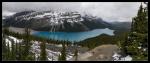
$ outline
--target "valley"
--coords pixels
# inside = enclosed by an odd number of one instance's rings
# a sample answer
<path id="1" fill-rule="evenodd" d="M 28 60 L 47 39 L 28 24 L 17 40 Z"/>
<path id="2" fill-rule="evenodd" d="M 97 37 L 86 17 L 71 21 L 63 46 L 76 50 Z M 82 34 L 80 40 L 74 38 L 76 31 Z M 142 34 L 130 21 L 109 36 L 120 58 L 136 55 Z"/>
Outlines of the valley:
<path id="1" fill-rule="evenodd" d="M 103 2 L 38 2 L 40 3 L 34 2 L 2 2 L 2 57 L 2 61 L 147 61 L 148 59 L 148 3 L 144 2 L 130 2 L 125 3 L 121 2 L 101 3 Z"/>

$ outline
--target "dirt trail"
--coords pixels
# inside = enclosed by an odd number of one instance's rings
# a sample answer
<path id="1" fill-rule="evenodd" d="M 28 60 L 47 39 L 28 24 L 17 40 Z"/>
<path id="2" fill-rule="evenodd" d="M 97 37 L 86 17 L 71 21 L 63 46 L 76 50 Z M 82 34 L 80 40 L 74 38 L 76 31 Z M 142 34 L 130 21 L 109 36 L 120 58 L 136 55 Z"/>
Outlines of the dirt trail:
<path id="1" fill-rule="evenodd" d="M 90 51 L 86 52 L 87 53 L 79 54 L 78 57 L 78 61 L 111 61 L 112 59 L 112 55 L 113 57 L 114 52 L 118 52 L 119 50 L 118 51 L 118 46 L 116 45 L 108 44 L 106 45 L 102 45 L 95 48 Z M 72 61 L 75 59 L 73 58 L 71 59 L 69 60 Z"/>

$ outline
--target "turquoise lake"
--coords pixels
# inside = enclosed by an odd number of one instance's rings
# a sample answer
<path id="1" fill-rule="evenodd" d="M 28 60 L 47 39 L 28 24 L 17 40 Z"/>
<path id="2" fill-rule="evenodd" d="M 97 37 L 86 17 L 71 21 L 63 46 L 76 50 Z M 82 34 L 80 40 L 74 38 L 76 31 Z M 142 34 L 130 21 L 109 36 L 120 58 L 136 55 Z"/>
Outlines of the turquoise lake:
<path id="1" fill-rule="evenodd" d="M 89 38 L 95 37 L 102 34 L 113 35 L 114 35 L 114 30 L 113 30 L 106 28 L 104 29 L 95 29 L 90 31 L 78 32 L 52 32 L 42 31 L 38 31 L 32 34 L 32 35 L 36 36 L 43 37 L 50 39 L 59 40 L 67 40 L 72 42 L 75 41 L 81 41 L 86 39 Z"/>

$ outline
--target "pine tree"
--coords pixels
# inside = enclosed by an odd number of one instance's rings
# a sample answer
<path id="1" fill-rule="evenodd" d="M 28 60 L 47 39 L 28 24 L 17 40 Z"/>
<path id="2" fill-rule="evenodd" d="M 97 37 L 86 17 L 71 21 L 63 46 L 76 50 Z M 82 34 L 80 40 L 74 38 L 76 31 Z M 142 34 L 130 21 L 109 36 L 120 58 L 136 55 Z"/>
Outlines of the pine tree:
<path id="1" fill-rule="evenodd" d="M 14 56 L 15 60 L 18 60 L 18 51 L 19 53 L 18 48 L 18 44 L 15 40 L 14 47 Z"/>
<path id="2" fill-rule="evenodd" d="M 58 61 L 61 61 L 61 55 L 59 53 L 58 57 Z"/>
<path id="3" fill-rule="evenodd" d="M 15 60 L 15 45 L 13 44 L 15 44 L 13 40 L 14 39 L 10 39 L 11 43 L 11 60 Z"/>
<path id="4" fill-rule="evenodd" d="M 124 56 L 126 56 L 127 52 L 126 54 L 127 51 L 126 46 L 128 46 L 128 44 L 126 43 L 129 37 L 128 38 L 128 33 L 124 33 L 123 35 L 116 37 L 117 39 L 117 45 L 118 45 L 120 50 L 122 51 L 118 52 Z M 123 39 L 120 39 L 121 38 Z M 119 39 L 119 40 L 118 41 L 118 39 Z"/>
<path id="5" fill-rule="evenodd" d="M 65 42 L 63 42 L 62 45 L 62 49 L 61 54 L 59 58 L 59 60 L 64 61 L 66 61 L 66 51 Z"/>
<path id="6" fill-rule="evenodd" d="M 137 14 L 137 16 L 132 19 L 131 30 L 129 34 L 128 33 L 128 37 L 127 41 L 124 42 L 127 42 L 125 47 L 126 53 L 132 55 L 134 58 L 134 60 L 145 60 L 149 57 L 147 57 L 148 52 L 146 51 L 141 51 L 143 50 L 138 48 L 138 47 L 147 48 L 148 44 L 148 17 L 147 19 L 148 15 L 147 16 L 148 12 L 148 9 L 145 9 L 148 7 L 144 8 L 143 8 L 142 4 L 141 4 Z"/>
<path id="7" fill-rule="evenodd" d="M 47 60 L 46 49 L 46 45 L 45 41 L 43 41 L 40 46 L 41 50 L 40 55 L 40 60 Z"/>
<path id="8" fill-rule="evenodd" d="M 33 58 L 36 62 L 36 55 L 37 54 L 33 53 L 34 57 L 33 55 Z"/>
<path id="9" fill-rule="evenodd" d="M 30 56 L 27 55 L 29 55 L 30 45 L 30 30 L 27 26 L 25 29 L 25 31 L 24 44 L 24 52 L 23 50 L 24 55 L 23 56 L 24 60 L 29 60 L 26 58 Z"/>
<path id="10" fill-rule="evenodd" d="M 6 35 L 9 34 L 9 29 L 8 31 L 9 27 L 4 27 L 2 32 L 4 32 L 2 33 Z"/>
<path id="11" fill-rule="evenodd" d="M 6 60 L 10 60 L 10 55 L 11 55 L 9 42 L 7 44 L 7 51 L 6 56 Z"/>
<path id="12" fill-rule="evenodd" d="M 74 56 L 75 57 L 75 61 L 77 61 L 78 57 L 78 51 L 79 50 L 75 49 Z"/>
<path id="13" fill-rule="evenodd" d="M 25 47 L 26 45 L 25 49 L 26 53 L 25 55 L 28 55 L 29 51 L 29 29 L 27 28 L 25 28 L 26 37 L 25 38 Z"/>
<path id="14" fill-rule="evenodd" d="M 19 53 L 18 54 L 18 60 L 22 60 L 22 55 L 23 55 L 21 43 L 19 43 L 18 48 Z"/>
<path id="15" fill-rule="evenodd" d="M 7 51 L 6 41 L 5 38 L 6 40 L 6 35 L 4 33 L 2 36 L 2 60 L 6 60 L 6 59 L 7 53 L 6 55 Z"/>

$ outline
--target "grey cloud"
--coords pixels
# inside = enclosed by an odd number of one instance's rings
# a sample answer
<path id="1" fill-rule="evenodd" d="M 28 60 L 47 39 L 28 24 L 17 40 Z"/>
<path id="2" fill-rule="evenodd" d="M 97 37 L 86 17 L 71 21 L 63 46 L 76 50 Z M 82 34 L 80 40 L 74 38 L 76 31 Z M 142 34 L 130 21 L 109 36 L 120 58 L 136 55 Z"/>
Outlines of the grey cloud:
<path id="1" fill-rule="evenodd" d="M 103 18 L 105 20 L 110 22 L 111 21 L 131 21 L 131 18 L 135 16 L 136 16 L 136 14 L 140 4 L 140 2 L 3 2 L 2 5 L 2 11 L 20 12 L 21 11 L 28 10 L 32 10 L 43 11 L 53 9 L 62 9 L 64 11 L 71 10 L 75 11 L 79 11 L 79 12 L 83 13 L 85 12 L 90 14 L 96 16 Z"/>

